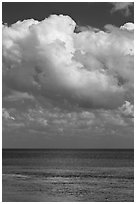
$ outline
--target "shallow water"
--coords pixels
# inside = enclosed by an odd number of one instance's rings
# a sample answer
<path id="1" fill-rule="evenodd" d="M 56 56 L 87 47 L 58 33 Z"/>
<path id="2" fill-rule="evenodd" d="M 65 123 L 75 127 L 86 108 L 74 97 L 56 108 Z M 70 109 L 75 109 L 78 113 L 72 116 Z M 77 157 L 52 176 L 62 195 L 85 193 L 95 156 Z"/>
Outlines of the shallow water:
<path id="1" fill-rule="evenodd" d="M 134 168 L 133 170 L 134 159 L 133 150 L 3 150 L 3 193 L 3 201 L 12 202 L 44 202 L 48 201 L 65 202 L 80 202 L 78 201 L 87 202 L 100 202 L 111 201 L 118 202 L 123 201 L 129 202 L 134 200 Z"/>

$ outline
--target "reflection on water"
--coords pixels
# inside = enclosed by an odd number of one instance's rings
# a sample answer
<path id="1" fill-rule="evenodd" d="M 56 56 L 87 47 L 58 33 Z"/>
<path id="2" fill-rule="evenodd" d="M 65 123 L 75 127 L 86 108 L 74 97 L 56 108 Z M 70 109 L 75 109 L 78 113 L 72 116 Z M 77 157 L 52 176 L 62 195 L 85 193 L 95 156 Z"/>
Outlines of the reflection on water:
<path id="1" fill-rule="evenodd" d="M 30 150 L 5 150 L 3 153 L 3 201 L 18 202 L 40 202 L 49 201 L 76 202 L 80 201 L 84 202 L 86 201 L 90 202 L 119 201 L 132 201 L 134 200 L 133 167 L 133 150 L 106 150 L 108 151 L 100 150 Z"/>

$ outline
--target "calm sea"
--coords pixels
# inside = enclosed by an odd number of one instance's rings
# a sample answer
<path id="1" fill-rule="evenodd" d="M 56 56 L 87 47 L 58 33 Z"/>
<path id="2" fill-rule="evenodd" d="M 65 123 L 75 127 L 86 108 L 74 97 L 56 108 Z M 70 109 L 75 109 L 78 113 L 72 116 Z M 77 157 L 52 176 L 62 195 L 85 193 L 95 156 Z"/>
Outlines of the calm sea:
<path id="1" fill-rule="evenodd" d="M 116 202 L 125 201 L 129 202 L 134 200 L 134 150 L 34 150 L 36 149 L 28 150 L 17 150 L 13 149 L 11 150 L 5 149 L 2 154 L 3 160 L 3 166 L 2 201 L 13 202 L 62 202 L 99 202 L 112 201 Z"/>

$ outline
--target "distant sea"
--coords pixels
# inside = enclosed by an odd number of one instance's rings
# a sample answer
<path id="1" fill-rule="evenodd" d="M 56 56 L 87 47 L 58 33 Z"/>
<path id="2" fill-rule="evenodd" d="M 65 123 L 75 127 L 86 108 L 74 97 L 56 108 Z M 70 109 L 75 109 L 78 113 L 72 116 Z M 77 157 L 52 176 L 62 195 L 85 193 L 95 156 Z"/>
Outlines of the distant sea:
<path id="1" fill-rule="evenodd" d="M 2 201 L 5 202 L 81 202 L 79 201 L 86 202 L 134 202 L 134 150 L 105 150 L 95 149 L 79 150 L 47 149 L 42 150 L 30 149 L 4 149 L 2 152 L 3 173 L 2 190 Z"/>

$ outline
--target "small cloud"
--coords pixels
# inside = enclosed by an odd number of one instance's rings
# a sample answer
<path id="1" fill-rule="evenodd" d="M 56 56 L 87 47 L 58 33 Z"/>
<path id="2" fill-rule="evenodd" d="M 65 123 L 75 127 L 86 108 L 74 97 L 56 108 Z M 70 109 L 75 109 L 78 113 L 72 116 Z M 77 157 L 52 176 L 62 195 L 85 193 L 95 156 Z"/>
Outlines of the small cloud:
<path id="1" fill-rule="evenodd" d="M 2 115 L 4 119 L 8 119 L 15 120 L 15 118 L 11 116 L 10 115 L 8 111 L 4 108 L 2 110 Z"/>
<path id="2" fill-rule="evenodd" d="M 39 118 L 37 121 L 40 125 L 47 126 L 48 125 L 48 121 L 47 120 L 43 118 Z"/>
<path id="3" fill-rule="evenodd" d="M 78 24 L 75 28 L 75 31 L 73 32 L 78 33 L 86 31 L 91 31 L 98 32 L 101 30 L 99 29 L 94 27 L 88 26 L 78 26 Z"/>
<path id="4" fill-rule="evenodd" d="M 13 91 L 10 95 L 6 96 L 5 99 L 7 101 L 15 101 L 27 99 L 32 100 L 34 99 L 34 97 L 26 92 Z"/>
<path id="5" fill-rule="evenodd" d="M 22 123 L 8 123 L 7 126 L 9 127 L 18 128 L 26 126 L 25 125 L 25 124 L 21 122 Z"/>
<path id="6" fill-rule="evenodd" d="M 124 30 L 133 31 L 134 29 L 134 24 L 130 22 L 131 23 L 127 23 L 120 27 L 120 29 Z"/>
<path id="7" fill-rule="evenodd" d="M 134 6 L 133 5 L 133 2 L 114 2 L 110 3 L 114 6 L 113 7 L 111 10 L 111 13 L 118 12 L 116 11 L 121 11 L 123 15 L 127 17 L 127 16 L 131 15 L 130 7 Z"/>
<path id="8" fill-rule="evenodd" d="M 123 115 L 124 114 L 126 116 L 130 117 L 134 117 L 134 105 L 132 105 L 129 101 L 125 101 L 125 102 L 119 109 Z"/>

